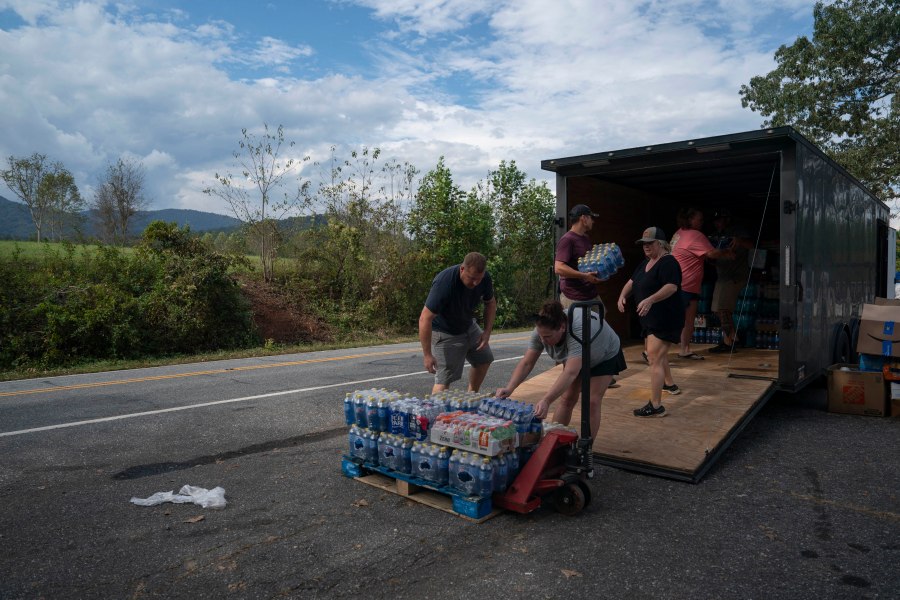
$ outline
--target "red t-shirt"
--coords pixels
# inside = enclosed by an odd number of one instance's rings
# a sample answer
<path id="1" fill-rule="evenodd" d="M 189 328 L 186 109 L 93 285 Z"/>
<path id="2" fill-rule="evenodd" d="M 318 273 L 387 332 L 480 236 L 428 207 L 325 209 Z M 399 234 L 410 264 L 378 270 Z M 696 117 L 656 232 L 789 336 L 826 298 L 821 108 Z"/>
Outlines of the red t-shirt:
<path id="1" fill-rule="evenodd" d="M 557 244 L 555 256 L 555 261 L 563 262 L 576 271 L 578 258 L 585 256 L 591 249 L 593 245 L 590 237 L 586 235 L 580 235 L 569 229 L 560 239 Z M 597 289 L 596 285 L 582 279 L 560 277 L 560 289 L 563 295 L 572 300 L 580 301 L 593 300 L 597 295 Z"/>
<path id="2" fill-rule="evenodd" d="M 671 242 L 672 254 L 676 259 L 681 267 L 682 273 L 682 291 L 700 294 L 704 271 L 704 260 L 707 253 L 714 249 L 708 238 L 699 230 L 680 228 L 674 235 Z"/>

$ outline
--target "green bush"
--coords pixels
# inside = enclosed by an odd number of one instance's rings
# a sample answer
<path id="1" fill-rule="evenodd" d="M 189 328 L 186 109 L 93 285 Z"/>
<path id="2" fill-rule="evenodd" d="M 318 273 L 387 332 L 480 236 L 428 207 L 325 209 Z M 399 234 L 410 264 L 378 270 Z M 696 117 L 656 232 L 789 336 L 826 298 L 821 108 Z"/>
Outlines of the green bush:
<path id="1" fill-rule="evenodd" d="M 156 222 L 146 229 L 140 245 L 133 253 L 109 246 L 95 248 L 47 245 L 42 255 L 25 258 L 18 251 L 0 259 L 0 277 L 5 283 L 0 292 L 0 368 L 55 367 L 93 359 L 112 359 L 246 347 L 257 343 L 249 306 L 229 271 L 245 259 L 218 254 L 207 244 L 174 225 Z"/>

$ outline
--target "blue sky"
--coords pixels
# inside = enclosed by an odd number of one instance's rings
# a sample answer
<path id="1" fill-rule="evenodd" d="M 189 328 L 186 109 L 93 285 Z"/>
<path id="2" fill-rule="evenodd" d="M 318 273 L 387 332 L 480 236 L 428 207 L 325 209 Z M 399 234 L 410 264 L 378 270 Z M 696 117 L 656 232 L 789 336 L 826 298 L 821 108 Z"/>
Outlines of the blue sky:
<path id="1" fill-rule="evenodd" d="M 761 126 L 760 116 L 740 107 L 739 86 L 772 69 L 775 49 L 811 32 L 813 0 L 454 0 L 186 1 L 0 0 L 0 157 L 40 152 L 70 168 L 82 193 L 89 199 L 106 166 L 122 156 L 142 163 L 153 208 L 191 208 L 229 214 L 220 200 L 202 193 L 217 173 L 232 170 L 241 130 L 282 125 L 298 156 L 311 156 L 300 174 L 316 185 L 320 176 L 311 162 L 328 160 L 331 146 L 341 158 L 365 146 L 382 148 L 382 158 L 413 163 L 424 175 L 443 155 L 456 183 L 467 190 L 502 160 L 514 160 L 530 177 L 554 183 L 549 173 L 540 171 L 540 160 L 748 130 Z M 0 184 L 0 195 L 15 198 Z"/>

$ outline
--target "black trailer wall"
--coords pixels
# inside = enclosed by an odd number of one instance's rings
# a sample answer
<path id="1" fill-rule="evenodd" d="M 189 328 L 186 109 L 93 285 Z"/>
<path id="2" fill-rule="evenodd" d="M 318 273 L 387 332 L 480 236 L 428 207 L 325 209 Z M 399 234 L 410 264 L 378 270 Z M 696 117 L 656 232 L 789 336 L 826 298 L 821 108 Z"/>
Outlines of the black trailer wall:
<path id="1" fill-rule="evenodd" d="M 882 273 L 886 272 L 885 256 L 879 256 L 879 234 L 886 236 L 887 209 L 841 169 L 805 142 L 787 146 L 782 156 L 781 274 L 780 312 L 782 319 L 782 356 L 780 361 L 779 380 L 784 386 L 796 385 L 834 362 L 835 346 L 842 343 L 839 327 L 858 315 L 862 304 L 885 292 Z M 850 331 L 845 332 L 848 344 Z"/>

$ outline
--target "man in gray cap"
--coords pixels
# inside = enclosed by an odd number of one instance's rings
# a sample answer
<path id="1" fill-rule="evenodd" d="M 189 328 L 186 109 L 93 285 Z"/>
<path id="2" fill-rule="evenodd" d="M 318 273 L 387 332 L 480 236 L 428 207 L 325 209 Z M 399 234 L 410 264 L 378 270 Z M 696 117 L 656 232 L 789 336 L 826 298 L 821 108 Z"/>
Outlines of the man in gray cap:
<path id="1" fill-rule="evenodd" d="M 594 212 L 586 205 L 580 204 L 573 207 L 570 211 L 570 229 L 560 239 L 557 244 L 554 262 L 554 271 L 560 278 L 561 303 L 566 310 L 575 301 L 600 300 L 596 285 L 602 282 L 595 273 L 587 273 L 578 271 L 578 259 L 586 255 L 592 248 L 593 242 L 588 233 L 592 229 L 594 219 L 600 215 Z"/>

